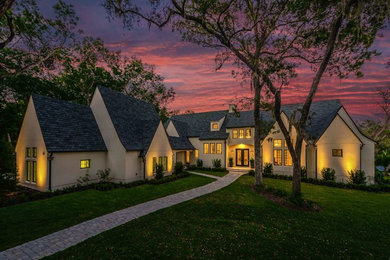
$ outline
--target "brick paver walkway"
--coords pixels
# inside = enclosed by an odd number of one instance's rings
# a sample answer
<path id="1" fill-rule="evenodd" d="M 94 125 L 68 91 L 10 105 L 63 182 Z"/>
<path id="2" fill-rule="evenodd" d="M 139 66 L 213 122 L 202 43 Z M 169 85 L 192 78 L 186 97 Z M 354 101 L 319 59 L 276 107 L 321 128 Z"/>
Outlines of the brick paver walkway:
<path id="1" fill-rule="evenodd" d="M 218 190 L 232 183 L 244 173 L 233 171 L 223 177 L 219 178 L 215 181 L 206 185 L 189 190 L 181 192 L 157 199 L 124 209 L 92 219 L 37 239 L 4 251 L 0 252 L 0 259 L 39 259 L 44 257 L 66 249 L 94 236 L 138 218 L 159 210 L 181 203 Z"/>

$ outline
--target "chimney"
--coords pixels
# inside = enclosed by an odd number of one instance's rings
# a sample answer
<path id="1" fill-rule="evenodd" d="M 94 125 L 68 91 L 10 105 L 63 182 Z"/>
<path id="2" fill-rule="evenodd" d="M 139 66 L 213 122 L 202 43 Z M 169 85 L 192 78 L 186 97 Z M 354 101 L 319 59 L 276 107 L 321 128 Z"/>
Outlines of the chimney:
<path id="1" fill-rule="evenodd" d="M 235 113 L 236 109 L 236 105 L 234 104 L 229 104 L 229 113 Z"/>

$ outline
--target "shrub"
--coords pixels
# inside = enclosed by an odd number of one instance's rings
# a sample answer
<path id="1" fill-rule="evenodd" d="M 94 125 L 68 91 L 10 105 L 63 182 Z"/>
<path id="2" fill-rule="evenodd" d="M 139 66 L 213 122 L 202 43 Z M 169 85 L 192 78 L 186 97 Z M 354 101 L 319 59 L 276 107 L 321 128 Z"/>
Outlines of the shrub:
<path id="1" fill-rule="evenodd" d="M 78 184 L 81 185 L 87 184 L 91 181 L 90 174 L 87 172 L 83 177 L 79 177 L 77 180 Z"/>
<path id="2" fill-rule="evenodd" d="M 162 179 L 164 176 L 164 169 L 162 164 L 157 164 L 156 167 L 156 173 L 155 178 L 158 180 Z"/>
<path id="3" fill-rule="evenodd" d="M 384 182 L 384 178 L 383 177 L 384 173 L 377 170 L 375 172 L 375 183 L 378 183 L 379 184 Z"/>
<path id="4" fill-rule="evenodd" d="M 273 165 L 270 163 L 266 163 L 264 166 L 263 170 L 263 174 L 266 175 L 272 175 L 273 173 Z"/>
<path id="5" fill-rule="evenodd" d="M 0 189 L 3 190 L 15 190 L 18 183 L 18 178 L 16 172 L 14 173 L 0 173 Z"/>
<path id="6" fill-rule="evenodd" d="M 322 176 L 323 180 L 328 181 L 335 181 L 335 170 L 331 168 L 323 168 L 321 171 Z"/>
<path id="7" fill-rule="evenodd" d="M 221 160 L 219 159 L 213 159 L 212 162 L 214 168 L 221 168 Z"/>
<path id="8" fill-rule="evenodd" d="M 253 176 L 255 175 L 255 171 L 253 170 L 249 170 L 248 175 Z"/>
<path id="9" fill-rule="evenodd" d="M 197 159 L 197 163 L 196 166 L 199 167 L 203 167 L 203 161 L 201 159 Z"/>
<path id="10" fill-rule="evenodd" d="M 349 183 L 353 184 L 362 185 L 366 184 L 366 180 L 365 173 L 363 170 L 351 170 L 349 173 Z"/>
<path id="11" fill-rule="evenodd" d="M 184 168 L 184 166 L 182 162 L 176 162 L 174 168 L 174 174 L 178 174 L 182 172 L 183 172 Z"/>
<path id="12" fill-rule="evenodd" d="M 96 174 L 99 182 L 110 182 L 112 179 L 112 177 L 110 177 L 111 170 L 108 168 L 104 170 L 98 170 L 98 172 Z"/>
<path id="13" fill-rule="evenodd" d="M 307 178 L 307 168 L 303 166 L 302 168 L 301 166 L 301 178 Z"/>

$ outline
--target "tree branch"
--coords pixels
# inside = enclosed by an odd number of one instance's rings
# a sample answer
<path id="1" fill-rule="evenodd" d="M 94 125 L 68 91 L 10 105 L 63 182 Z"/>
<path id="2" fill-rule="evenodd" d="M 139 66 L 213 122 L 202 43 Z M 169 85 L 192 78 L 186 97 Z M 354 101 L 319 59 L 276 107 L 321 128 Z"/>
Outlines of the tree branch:
<path id="1" fill-rule="evenodd" d="M 0 49 L 2 49 L 6 47 L 6 45 L 12 41 L 15 35 L 13 21 L 12 17 L 5 13 L 5 17 L 7 18 L 7 24 L 9 28 L 10 32 L 10 33 L 6 40 L 5 41 L 0 43 Z"/>

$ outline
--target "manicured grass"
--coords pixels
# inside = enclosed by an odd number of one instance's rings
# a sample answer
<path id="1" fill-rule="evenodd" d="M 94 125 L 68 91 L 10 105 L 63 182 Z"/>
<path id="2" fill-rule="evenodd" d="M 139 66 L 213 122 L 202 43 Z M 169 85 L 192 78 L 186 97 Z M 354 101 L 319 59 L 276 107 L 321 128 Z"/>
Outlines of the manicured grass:
<path id="1" fill-rule="evenodd" d="M 288 259 L 292 258 L 331 259 L 337 258 L 346 259 L 388 259 L 390 255 L 389 239 L 390 235 L 390 194 L 365 192 L 302 183 L 304 197 L 314 201 L 323 207 L 323 211 L 315 213 L 287 209 L 270 201 L 251 191 L 250 186 L 254 181 L 253 177 L 243 176 L 233 184 L 217 192 L 159 211 L 103 233 L 51 257 L 59 259 L 83 258 L 96 259 L 161 258 L 201 258 L 206 259 L 241 258 L 245 259 L 266 258 Z M 292 188 L 290 181 L 265 178 L 265 184 L 288 191 Z"/>
<path id="2" fill-rule="evenodd" d="M 210 178 L 194 175 L 171 182 L 159 185 L 149 185 L 147 184 L 131 188 L 120 188 L 108 191 L 87 190 L 54 197 L 48 199 L 35 201 L 7 207 L 0 208 L 0 251 L 43 236 L 62 229 L 105 214 L 134 205 L 161 197 L 207 184 L 215 180 Z"/>
<path id="3" fill-rule="evenodd" d="M 224 172 L 212 171 L 196 170 L 193 170 L 193 172 L 197 172 L 207 174 L 216 176 L 221 177 L 225 176 L 228 172 Z"/>

